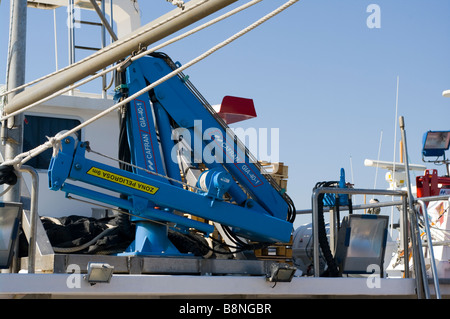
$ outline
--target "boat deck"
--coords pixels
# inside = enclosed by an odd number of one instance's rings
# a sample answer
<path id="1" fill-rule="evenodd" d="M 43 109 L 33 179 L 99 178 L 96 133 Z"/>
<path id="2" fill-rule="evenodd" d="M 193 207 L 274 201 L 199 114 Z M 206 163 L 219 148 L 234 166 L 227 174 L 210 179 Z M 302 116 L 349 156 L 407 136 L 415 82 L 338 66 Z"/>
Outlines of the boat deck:
<path id="1" fill-rule="evenodd" d="M 20 273 L 0 273 L 0 298 L 207 298 L 356 298 L 417 298 L 414 278 L 389 278 L 369 277 L 360 278 L 348 277 L 333 278 L 317 277 L 294 277 L 291 282 L 270 282 L 266 280 L 267 271 L 273 262 L 260 260 L 214 259 L 190 258 L 88 255 L 66 254 L 47 255 L 45 262 L 37 262 L 36 274 Z M 87 266 L 89 262 L 106 263 L 114 267 L 114 273 L 109 283 L 99 283 L 92 285 L 83 278 L 87 271 Z M 441 298 L 450 298 L 450 280 L 440 280 Z M 434 285 L 430 279 L 429 284 L 431 296 L 434 299 Z M 26 269 L 28 258 L 21 258 L 22 269 Z"/>
<path id="2" fill-rule="evenodd" d="M 379 279 L 379 285 L 371 288 L 366 278 L 330 278 L 296 277 L 289 283 L 277 283 L 267 282 L 263 276 L 204 276 L 182 275 L 114 275 L 109 283 L 91 285 L 81 277 L 77 278 L 75 274 L 0 274 L 0 298 L 25 298 L 29 297 L 56 298 L 416 298 L 414 279 Z M 448 298 L 450 294 L 450 283 L 441 283 L 441 293 L 443 298 Z M 431 284 L 430 289 L 432 296 L 434 292 Z"/>

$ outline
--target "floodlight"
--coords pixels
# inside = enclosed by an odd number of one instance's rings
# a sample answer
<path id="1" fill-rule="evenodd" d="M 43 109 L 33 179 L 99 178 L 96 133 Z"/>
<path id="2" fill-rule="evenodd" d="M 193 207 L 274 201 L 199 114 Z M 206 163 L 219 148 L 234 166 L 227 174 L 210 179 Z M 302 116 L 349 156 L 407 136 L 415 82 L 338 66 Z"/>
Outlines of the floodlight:
<path id="1" fill-rule="evenodd" d="M 274 282 L 290 282 L 292 279 L 297 269 L 297 268 L 288 264 L 284 263 L 273 263 L 270 267 L 269 272 L 266 278 L 267 281 Z"/>
<path id="2" fill-rule="evenodd" d="M 340 269 L 343 274 L 367 274 L 372 273 L 373 268 L 368 266 L 375 265 L 379 266 L 381 276 L 383 267 L 387 236 L 388 216 L 368 214 L 359 215 L 353 214 L 345 217 L 342 222 L 338 237 L 338 242 L 336 250 L 336 260 L 340 266 Z"/>
<path id="3" fill-rule="evenodd" d="M 22 208 L 22 203 L 6 203 L 0 202 L 0 269 L 8 269 L 10 266 L 13 254 L 15 243 L 17 236 L 19 227 L 20 215 Z"/>
<path id="4" fill-rule="evenodd" d="M 437 157 L 445 155 L 445 151 L 449 149 L 450 139 L 450 131 L 429 131 L 424 134 L 423 141 L 423 149 L 422 153 L 424 157 L 431 156 L 437 156 Z"/>
<path id="5" fill-rule="evenodd" d="M 89 263 L 88 266 L 88 271 L 86 276 L 85 274 L 85 280 L 86 280 L 92 285 L 96 284 L 97 283 L 109 283 L 111 279 L 113 273 L 114 267 L 106 263 Z"/>

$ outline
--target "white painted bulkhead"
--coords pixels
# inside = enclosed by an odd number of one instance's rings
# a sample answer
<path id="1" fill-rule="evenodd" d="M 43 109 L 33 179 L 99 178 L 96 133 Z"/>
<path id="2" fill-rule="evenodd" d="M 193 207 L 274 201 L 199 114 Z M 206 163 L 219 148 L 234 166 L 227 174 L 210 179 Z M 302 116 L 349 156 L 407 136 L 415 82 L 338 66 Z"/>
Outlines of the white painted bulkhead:
<path id="1" fill-rule="evenodd" d="M 82 123 L 98 113 L 113 105 L 114 102 L 111 97 L 102 100 L 101 95 L 89 93 L 81 93 L 76 91 L 71 95 L 63 95 L 55 98 L 26 113 L 26 114 L 44 116 L 77 119 Z M 49 189 L 48 182 L 47 169 L 38 169 L 39 179 L 39 194 L 38 211 L 40 216 L 62 217 L 71 215 L 92 216 L 92 208 L 96 206 L 78 201 L 65 198 L 65 193 L 60 191 L 53 191 Z M 119 118 L 117 112 L 113 112 L 100 119 L 93 125 L 89 125 L 81 130 L 81 139 L 84 141 L 89 141 L 92 148 L 95 151 L 113 158 L 117 158 L 119 129 Z M 114 161 L 87 153 L 86 157 L 100 161 L 103 163 L 117 167 L 118 163 Z M 23 176 L 29 191 L 31 188 L 31 179 L 26 172 Z"/>

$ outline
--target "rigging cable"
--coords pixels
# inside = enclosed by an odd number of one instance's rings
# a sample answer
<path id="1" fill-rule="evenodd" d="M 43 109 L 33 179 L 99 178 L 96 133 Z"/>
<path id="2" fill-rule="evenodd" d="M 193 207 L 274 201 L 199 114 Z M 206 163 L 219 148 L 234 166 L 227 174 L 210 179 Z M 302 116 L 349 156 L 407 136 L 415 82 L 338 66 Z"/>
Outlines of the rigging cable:
<path id="1" fill-rule="evenodd" d="M 236 144 L 246 155 L 250 160 L 250 161 L 260 172 L 264 176 L 274 189 L 278 191 L 287 204 L 288 206 L 287 216 L 286 220 L 291 223 L 295 222 L 296 214 L 295 206 L 292 200 L 286 192 L 283 192 L 281 188 L 270 175 L 258 162 L 254 156 L 240 139 L 229 128 L 225 121 L 221 118 L 210 104 L 182 72 L 177 75 L 185 84 L 186 86 L 204 107 L 215 119 L 221 126 L 227 134 L 232 135 Z M 178 67 L 167 54 L 159 52 L 154 52 L 149 55 L 164 60 L 169 67 L 175 71 Z"/>
<path id="2" fill-rule="evenodd" d="M 214 24 L 219 22 L 258 3 L 263 0 L 253 0 L 220 16 L 205 23 L 195 28 L 154 47 L 131 57 L 129 61 L 133 61 L 162 48 L 185 38 Z M 90 59 L 100 54 L 100 53 L 95 53 L 94 54 L 66 67 L 42 77 L 10 90 L 10 91 L 0 93 L 0 97 L 5 96 L 18 90 L 37 83 L 50 77 L 56 75 Z M 55 93 L 55 95 L 51 95 L 52 98 L 60 95 L 79 86 L 95 79 L 109 72 L 113 71 L 122 67 L 122 65 L 118 64 L 102 71 L 88 79 L 88 81 L 81 82 L 66 89 L 61 90 Z M 48 100 L 47 99 L 43 99 L 31 105 L 35 106 Z M 137 35 L 138 36 L 153 29 L 154 27 L 145 30 Z M 109 49 L 119 45 L 115 42 Z M 156 26 L 157 27 L 170 20 L 164 21 Z M 101 51 L 105 54 L 108 50 Z M 17 112 L 21 112 L 26 109 L 22 109 Z M 31 107 L 28 105 L 27 109 Z M 127 40 L 133 39 L 133 37 Z M 197 4 L 199 5 L 204 2 Z M 196 8 L 194 7 L 189 10 Z M 3 120 L 7 118 L 0 119 Z"/>
<path id="3" fill-rule="evenodd" d="M 191 61 L 168 74 L 152 84 L 144 88 L 138 92 L 124 99 L 120 102 L 105 110 L 74 128 L 62 134 L 49 138 L 47 142 L 27 152 L 22 153 L 18 155 L 12 160 L 1 163 L 5 170 L 11 170 L 11 167 L 23 165 L 24 163 L 48 149 L 56 146 L 64 139 L 70 135 L 90 124 L 120 107 L 125 105 L 132 100 L 149 91 L 160 84 L 180 73 L 184 70 L 206 58 L 213 53 L 234 41 L 286 9 L 299 0 L 290 0 L 273 11 L 234 35 L 210 49 Z M 45 78 L 49 77 L 66 69 L 73 67 L 73 65 L 67 67 L 38 80 L 29 83 L 10 91 L 3 93 L 2 96 L 10 93 L 37 82 Z M 285 197 L 291 202 L 288 217 L 292 221 L 295 216 L 295 210 L 292 202 L 286 194 Z M 236 243 L 242 247 L 247 247 L 248 244 L 244 243 L 230 232 L 230 236 L 235 239 Z M 98 76 L 102 75 L 116 68 L 118 68 L 122 65 L 117 65 L 116 67 L 100 72 Z M 79 62 L 92 58 L 96 54 Z M 42 100 L 32 105 L 34 106 L 42 102 Z M 261 0 L 251 2 L 253 5 Z M 4 120 L 7 118 L 3 116 L 0 120 Z M 11 113 L 8 117 L 14 116 Z M 73 86 L 67 90 L 73 89 Z M 63 90 L 57 93 L 61 94 Z M 55 94 L 49 97 L 57 96 Z M 24 112 L 23 108 L 20 112 Z"/>
<path id="4" fill-rule="evenodd" d="M 3 93 L 1 96 L 11 93 L 24 88 L 60 73 L 67 70 L 72 68 L 75 66 L 90 60 L 95 57 L 106 53 L 110 50 L 114 48 L 118 47 L 146 33 L 150 32 L 155 29 L 176 18 L 182 14 L 186 13 L 195 8 L 209 1 L 210 0 L 204 0 L 187 9 L 176 14 L 162 21 L 155 25 L 153 25 L 126 39 L 119 42 L 114 42 L 104 50 L 101 50 L 77 62 L 59 70 L 42 77 L 20 86 L 10 90 L 10 91 Z"/>
<path id="5" fill-rule="evenodd" d="M 18 155 L 12 160 L 6 161 L 1 165 L 20 165 L 32 158 L 38 155 L 44 151 L 54 146 L 59 142 L 70 135 L 92 123 L 145 93 L 195 64 L 201 61 L 212 54 L 259 26 L 276 15 L 280 13 L 298 1 L 299 0 L 290 0 L 278 8 L 232 36 L 218 44 L 174 71 L 170 73 L 118 103 L 92 117 L 74 128 L 60 135 L 49 138 L 49 141 L 27 152 L 22 153 Z"/>

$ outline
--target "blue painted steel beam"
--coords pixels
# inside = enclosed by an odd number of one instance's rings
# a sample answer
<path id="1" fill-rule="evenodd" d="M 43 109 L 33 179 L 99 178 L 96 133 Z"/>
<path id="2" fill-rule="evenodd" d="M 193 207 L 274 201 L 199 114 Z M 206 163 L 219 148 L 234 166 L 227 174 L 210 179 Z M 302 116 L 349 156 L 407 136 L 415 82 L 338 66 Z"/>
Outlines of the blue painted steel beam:
<path id="1" fill-rule="evenodd" d="M 63 186 L 59 189 L 68 195 L 73 194 L 99 202 L 104 203 L 130 211 L 135 211 L 135 205 L 132 200 L 126 200 L 124 199 L 85 188 L 67 182 L 62 185 Z M 143 217 L 159 221 L 166 221 L 182 225 L 186 227 L 191 227 L 208 234 L 214 232 L 214 227 L 210 225 L 177 215 L 167 211 L 153 209 L 148 207 L 140 213 Z"/>
<path id="2" fill-rule="evenodd" d="M 214 221 L 232 227 L 237 234 L 255 241 L 270 242 L 289 242 L 293 224 L 271 216 L 258 210 L 247 207 L 241 207 L 171 185 L 153 176 L 142 176 L 97 162 L 85 158 L 85 144 L 80 142 L 73 157 L 72 168 L 68 177 L 70 179 L 83 182 L 119 193 L 128 195 L 133 201 L 132 209 L 143 217 L 156 218 L 163 221 L 169 216 L 174 217 L 163 210 L 166 208 L 176 210 Z M 125 200 L 114 199 L 90 190 L 82 190 L 66 185 L 65 180 L 67 173 L 64 161 L 73 152 L 75 140 L 68 138 L 69 143 L 64 143 L 62 151 L 52 159 L 52 168 L 50 184 L 53 190 L 60 189 L 73 192 L 82 196 L 103 201 L 123 208 L 130 209 L 130 204 Z M 176 221 L 183 225 L 190 226 L 185 219 Z M 160 207 L 161 211 L 152 209 L 154 204 Z"/>
<path id="3" fill-rule="evenodd" d="M 186 85 L 185 81 L 177 76 L 168 80 L 154 88 L 155 96 L 175 122 L 181 127 L 192 129 L 193 134 L 199 134 L 198 139 L 202 140 L 202 151 L 209 144 L 221 150 L 220 154 L 215 154 L 219 161 L 233 176 L 251 195 L 268 213 L 277 218 L 286 220 L 288 211 L 288 205 L 282 196 L 265 178 L 243 150 L 236 146 L 232 137 L 224 130 L 222 126 L 197 98 Z M 130 90 L 134 91 L 143 87 L 144 79 L 138 80 L 136 75 L 142 75 L 147 82 L 151 83 L 171 72 L 171 67 L 161 58 L 146 56 L 130 64 L 126 72 L 134 77 L 129 84 Z M 195 127 L 195 120 L 201 120 L 202 128 Z M 204 163 L 209 167 L 218 163 Z"/>

